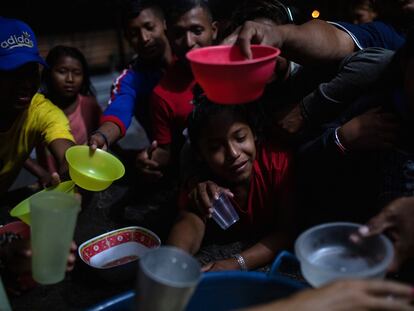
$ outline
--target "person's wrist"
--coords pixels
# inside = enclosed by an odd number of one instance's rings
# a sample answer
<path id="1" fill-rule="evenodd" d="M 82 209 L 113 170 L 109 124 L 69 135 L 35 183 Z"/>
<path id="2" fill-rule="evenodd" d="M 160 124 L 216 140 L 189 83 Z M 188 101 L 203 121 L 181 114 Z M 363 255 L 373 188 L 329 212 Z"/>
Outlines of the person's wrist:
<path id="1" fill-rule="evenodd" d="M 241 254 L 234 254 L 232 257 L 235 259 L 241 271 L 248 271 L 248 268 L 246 262 L 244 258 Z"/>
<path id="2" fill-rule="evenodd" d="M 90 135 L 97 135 L 103 138 L 105 144 L 109 149 L 109 141 L 107 135 L 105 134 L 101 131 L 99 130 L 97 130 L 91 133 L 93 134 Z"/>

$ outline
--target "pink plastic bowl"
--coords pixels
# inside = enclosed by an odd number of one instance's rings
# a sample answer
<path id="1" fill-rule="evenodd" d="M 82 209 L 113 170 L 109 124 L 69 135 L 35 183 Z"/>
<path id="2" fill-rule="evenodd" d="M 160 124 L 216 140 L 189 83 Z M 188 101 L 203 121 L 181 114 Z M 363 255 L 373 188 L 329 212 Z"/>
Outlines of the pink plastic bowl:
<path id="1" fill-rule="evenodd" d="M 266 84 L 270 79 L 274 71 L 277 56 L 280 54 L 280 50 L 269 46 L 257 45 L 251 45 L 253 59 L 246 59 L 242 54 L 238 46 L 216 46 L 201 48 L 188 52 L 186 56 L 189 60 L 196 80 L 204 90 L 208 99 L 216 103 L 225 104 L 238 104 L 250 102 L 259 98 L 263 93 Z"/>

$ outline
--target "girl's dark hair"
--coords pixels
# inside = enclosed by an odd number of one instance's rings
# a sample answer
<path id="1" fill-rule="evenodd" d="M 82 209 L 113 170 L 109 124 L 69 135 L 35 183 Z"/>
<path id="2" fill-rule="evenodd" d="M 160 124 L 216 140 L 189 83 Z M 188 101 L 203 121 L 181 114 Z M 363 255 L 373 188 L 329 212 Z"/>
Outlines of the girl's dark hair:
<path id="1" fill-rule="evenodd" d="M 83 82 L 80 90 L 80 94 L 85 95 L 95 95 L 95 91 L 92 85 L 90 78 L 89 67 L 85 57 L 81 51 L 74 47 L 59 45 L 52 48 L 49 52 L 46 58 L 46 61 L 50 68 L 44 68 L 41 75 L 42 87 L 43 93 L 47 94 L 51 92 L 52 85 L 51 80 L 51 70 L 56 64 L 61 57 L 68 56 L 78 60 L 81 63 L 83 71 Z"/>
<path id="2" fill-rule="evenodd" d="M 207 98 L 203 93 L 200 87 L 196 86 L 193 91 L 194 95 L 193 104 L 194 104 L 194 108 L 188 119 L 188 133 L 191 144 L 191 146 L 197 150 L 200 139 L 200 136 L 202 131 L 210 120 L 221 113 L 226 112 L 239 119 L 245 120 L 250 127 L 253 133 L 257 134 L 258 122 L 257 102 L 254 102 L 246 104 L 230 105 L 225 105 L 214 103 Z"/>
<path id="3" fill-rule="evenodd" d="M 165 5 L 166 19 L 168 24 L 172 24 L 176 22 L 180 17 L 189 11 L 195 8 L 200 7 L 204 9 L 208 14 L 211 21 L 215 20 L 214 19 L 210 5 L 209 0 L 175 0 L 173 1 L 168 1 L 168 4 Z"/>

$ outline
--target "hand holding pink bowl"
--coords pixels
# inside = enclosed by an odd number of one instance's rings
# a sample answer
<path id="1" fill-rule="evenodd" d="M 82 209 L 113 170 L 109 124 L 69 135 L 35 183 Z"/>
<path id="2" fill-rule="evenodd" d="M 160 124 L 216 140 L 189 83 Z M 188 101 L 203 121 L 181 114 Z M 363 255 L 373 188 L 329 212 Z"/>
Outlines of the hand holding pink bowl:
<path id="1" fill-rule="evenodd" d="M 223 104 L 238 104 L 247 103 L 258 99 L 263 93 L 265 87 L 271 78 L 274 72 L 277 57 L 280 53 L 279 49 L 268 46 L 260 45 L 251 45 L 252 59 L 246 59 L 238 46 L 213 46 L 196 49 L 187 53 L 186 57 L 190 62 L 195 79 L 204 90 L 208 99 L 216 103 Z"/>

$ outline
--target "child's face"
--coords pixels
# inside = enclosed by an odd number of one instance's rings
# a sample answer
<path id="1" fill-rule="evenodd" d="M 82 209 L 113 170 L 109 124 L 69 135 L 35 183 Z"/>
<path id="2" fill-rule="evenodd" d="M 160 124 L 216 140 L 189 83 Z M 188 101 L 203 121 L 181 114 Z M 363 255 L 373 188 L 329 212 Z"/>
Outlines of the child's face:
<path id="1" fill-rule="evenodd" d="M 129 21 L 128 24 L 126 36 L 132 47 L 138 54 L 141 59 L 151 61 L 155 61 L 161 58 L 165 53 L 168 42 L 165 31 L 166 31 L 165 22 L 152 8 L 146 8 L 137 17 Z"/>
<path id="2" fill-rule="evenodd" d="M 199 48 L 212 45 L 217 36 L 217 22 L 212 22 L 209 14 L 203 7 L 197 7 L 190 10 L 181 16 L 179 18 L 176 22 L 169 26 L 168 30 L 171 42 L 174 52 L 181 61 L 186 61 L 185 55 L 188 51 Z"/>
<path id="3" fill-rule="evenodd" d="M 244 182 L 250 178 L 252 169 L 253 162 L 256 156 L 255 139 L 250 127 L 246 122 L 235 118 L 228 113 L 223 112 L 210 120 L 200 134 L 199 150 L 203 159 L 214 174 L 221 179 L 231 184 L 236 184 Z"/>
<path id="4" fill-rule="evenodd" d="M 76 97 L 79 93 L 83 84 L 84 74 L 82 65 L 80 61 L 72 57 L 68 56 L 63 56 L 58 59 L 55 65 L 51 69 L 51 81 L 54 91 L 60 96 L 64 98 L 72 98 Z"/>
<path id="5" fill-rule="evenodd" d="M 8 115 L 11 113 L 15 114 L 26 109 L 30 104 L 32 98 L 37 91 L 40 85 L 40 80 L 38 64 L 36 63 L 28 63 L 12 71 L 0 71 L 0 112 Z M 0 113 L 0 119 L 2 116 Z"/>

